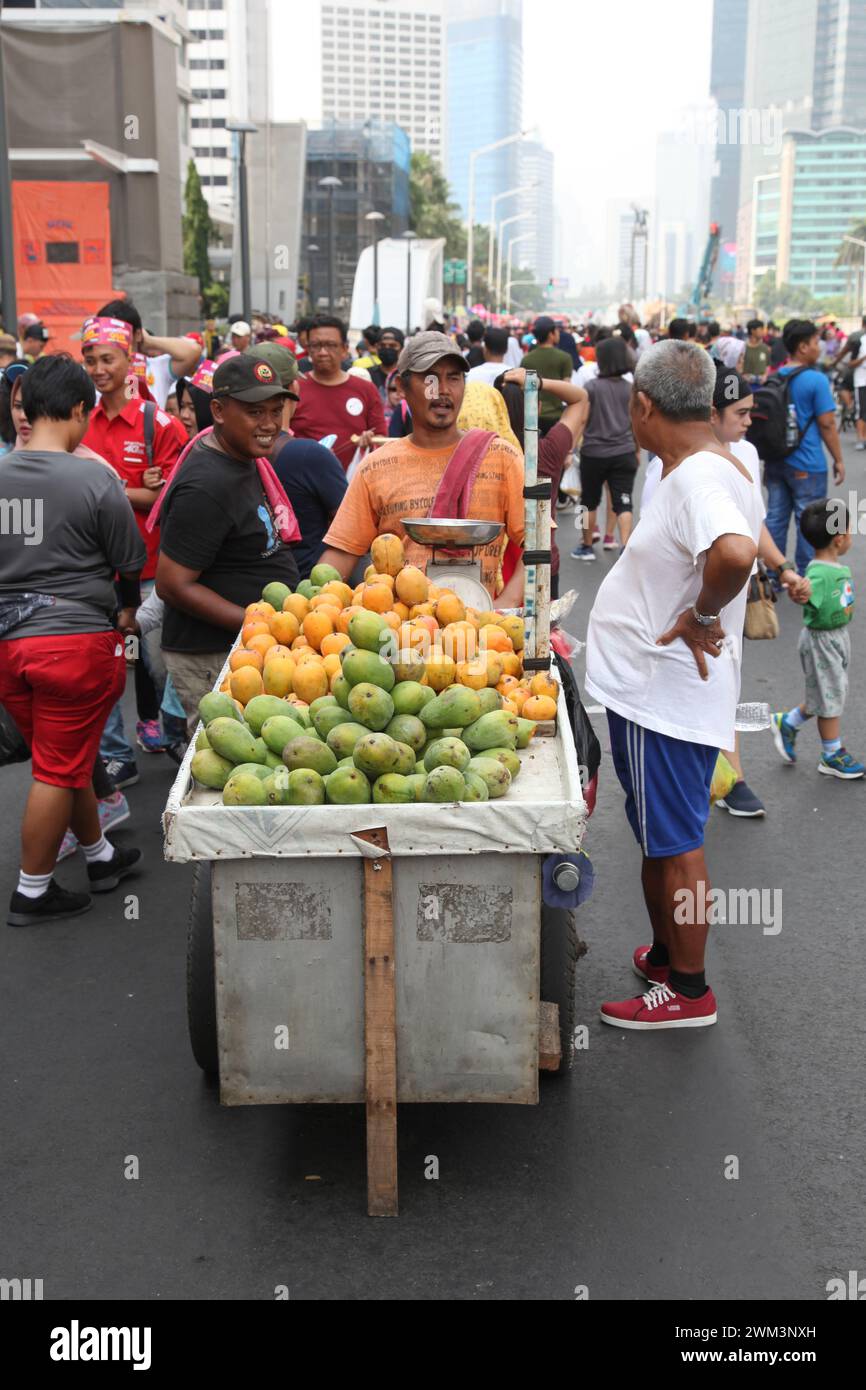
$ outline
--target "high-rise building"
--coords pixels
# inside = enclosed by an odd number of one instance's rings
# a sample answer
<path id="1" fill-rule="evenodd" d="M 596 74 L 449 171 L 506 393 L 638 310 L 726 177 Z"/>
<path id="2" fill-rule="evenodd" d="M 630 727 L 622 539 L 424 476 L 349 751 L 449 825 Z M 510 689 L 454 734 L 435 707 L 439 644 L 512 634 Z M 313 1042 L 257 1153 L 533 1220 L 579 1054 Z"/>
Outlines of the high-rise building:
<path id="1" fill-rule="evenodd" d="M 212 217 L 230 228 L 234 223 L 235 201 L 232 136 L 226 128 L 228 120 L 249 120 L 264 129 L 272 115 L 271 55 L 271 0 L 189 0 L 188 21 L 190 33 L 188 65 L 192 99 L 191 119 L 193 155 Z"/>
<path id="2" fill-rule="evenodd" d="M 727 138 L 733 127 L 732 114 L 743 109 L 748 0 L 714 0 L 710 89 L 720 117 L 716 125 L 715 165 L 710 192 L 710 220 L 720 226 L 724 243 L 736 243 L 736 229 L 739 195 L 740 159 L 740 140 Z M 719 280 L 720 271 L 717 265 L 714 288 L 721 288 Z"/>
<path id="3" fill-rule="evenodd" d="M 322 110 L 323 122 L 358 124 L 367 120 L 396 123 L 408 134 L 413 151 L 429 153 L 444 168 L 445 150 L 444 118 L 445 64 L 443 0 L 339 0 L 335 3 L 324 2 L 320 10 Z"/>
<path id="4" fill-rule="evenodd" d="M 866 6 L 849 0 L 790 0 L 781 8 L 772 0 L 749 0 L 744 93 L 745 111 L 762 114 L 772 110 L 777 117 L 772 138 L 750 139 L 742 144 L 739 189 L 738 243 L 750 251 L 738 259 L 736 293 L 741 303 L 749 300 L 763 260 L 754 261 L 760 233 L 755 221 L 759 199 L 766 203 L 767 185 L 761 181 L 767 175 L 780 174 L 785 132 L 827 132 L 848 126 L 857 132 L 866 127 Z M 823 190 L 826 201 L 834 199 L 834 186 L 827 182 Z M 819 159 L 828 162 L 828 145 L 822 144 Z M 794 265 L 798 257 L 780 257 L 783 266 Z M 766 206 L 760 236 L 766 238 Z M 836 163 L 831 158 L 825 168 Z"/>
<path id="5" fill-rule="evenodd" d="M 695 107 L 684 111 L 683 129 L 659 134 L 656 147 L 656 183 L 651 230 L 652 252 L 650 270 L 651 290 L 669 302 L 679 302 L 686 291 L 690 292 L 697 278 L 709 232 L 710 185 L 713 171 L 714 153 L 712 141 L 706 138 L 712 112 L 710 108 Z"/>
<path id="6" fill-rule="evenodd" d="M 752 285 L 764 274 L 772 271 L 777 282 L 807 288 L 817 297 L 849 293 L 851 269 L 836 264 L 842 240 L 853 224 L 863 218 L 866 186 L 866 131 L 837 126 L 820 132 L 791 131 L 784 134 L 779 173 L 757 176 L 754 185 L 750 264 Z M 826 196 L 830 187 L 834 196 Z"/>
<path id="7" fill-rule="evenodd" d="M 609 293 L 615 297 L 641 298 L 647 276 L 648 262 L 647 258 L 648 244 L 640 222 L 640 217 L 647 203 L 633 204 L 624 199 L 610 199 L 606 209 L 606 247 L 605 284 Z"/>
<path id="8" fill-rule="evenodd" d="M 537 141 L 522 141 L 519 146 L 519 182 L 522 187 L 530 186 L 520 198 L 519 210 L 526 215 L 526 221 L 515 225 L 515 235 L 526 235 L 527 239 L 521 242 L 519 256 L 515 251 L 515 260 L 532 271 L 538 284 L 546 282 L 554 273 L 554 154 Z"/>
<path id="9" fill-rule="evenodd" d="M 331 215 L 334 219 L 335 275 L 334 298 L 337 311 L 348 315 L 357 264 L 361 253 L 375 234 L 365 216 L 371 210 L 384 211 L 387 220 L 380 224 L 382 237 L 398 238 L 409 226 L 409 138 L 398 125 L 368 120 L 362 123 L 330 123 L 317 130 L 308 130 L 303 215 L 303 264 L 309 299 L 317 305 L 327 304 L 330 255 Z M 320 180 L 332 177 L 340 179 L 340 187 L 322 187 Z"/>
<path id="10" fill-rule="evenodd" d="M 452 194 L 465 219 L 469 215 L 470 153 L 519 132 L 522 125 L 522 0 L 449 0 L 447 31 L 447 175 Z M 493 197 L 519 184 L 519 142 L 515 141 L 476 160 L 475 183 L 475 221 L 488 224 Z"/>

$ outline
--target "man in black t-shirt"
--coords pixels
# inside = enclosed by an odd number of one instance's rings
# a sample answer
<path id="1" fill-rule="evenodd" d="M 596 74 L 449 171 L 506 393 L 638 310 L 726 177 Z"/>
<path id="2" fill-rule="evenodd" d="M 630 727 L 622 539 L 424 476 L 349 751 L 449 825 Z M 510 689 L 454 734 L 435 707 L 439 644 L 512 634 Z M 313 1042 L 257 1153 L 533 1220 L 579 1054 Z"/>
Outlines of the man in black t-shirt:
<path id="1" fill-rule="evenodd" d="M 192 729 L 196 723 L 199 699 L 213 686 L 243 619 L 245 606 L 258 598 L 267 583 L 279 580 L 294 588 L 299 578 L 293 550 L 281 540 L 278 521 L 263 487 L 255 459 L 268 456 L 280 431 L 286 392 L 271 364 L 242 355 L 225 361 L 214 373 L 212 407 L 214 430 L 194 447 L 171 484 L 162 508 L 160 553 L 156 577 L 157 591 L 166 604 L 162 639 L 165 661 Z"/>

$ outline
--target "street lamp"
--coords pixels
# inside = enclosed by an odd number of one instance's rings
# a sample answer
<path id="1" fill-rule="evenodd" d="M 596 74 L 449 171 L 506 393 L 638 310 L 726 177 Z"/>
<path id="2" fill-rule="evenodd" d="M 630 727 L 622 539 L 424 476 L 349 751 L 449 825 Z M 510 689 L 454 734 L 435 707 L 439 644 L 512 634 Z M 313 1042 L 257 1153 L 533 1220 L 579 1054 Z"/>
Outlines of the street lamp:
<path id="1" fill-rule="evenodd" d="M 244 320 L 249 323 L 252 317 L 251 305 L 252 301 L 251 294 L 248 192 L 245 152 L 246 136 L 257 132 L 258 128 L 253 122 L 240 120 L 226 120 L 226 129 L 237 137 L 234 144 L 237 173 L 241 246 L 241 269 L 242 311 Z"/>
<path id="2" fill-rule="evenodd" d="M 470 152 L 469 159 L 468 222 L 467 249 L 467 295 L 471 305 L 473 297 L 474 242 L 475 192 L 475 162 L 477 158 L 520 140 L 533 133 L 533 129 L 522 130 Z"/>
<path id="3" fill-rule="evenodd" d="M 385 215 L 381 212 L 374 210 L 365 215 L 365 220 L 372 224 L 374 259 L 374 282 L 372 324 L 379 326 L 380 317 L 378 283 L 378 246 L 377 223 L 385 221 Z"/>
<path id="4" fill-rule="evenodd" d="M 334 190 L 343 186 L 342 181 L 335 176 L 326 176 L 318 181 L 318 186 L 328 190 L 328 221 L 329 243 L 328 266 L 328 291 L 329 311 L 333 315 L 335 310 L 336 243 L 334 213 Z"/>
<path id="5" fill-rule="evenodd" d="M 494 196 L 491 201 L 491 209 L 488 240 L 489 244 L 487 283 L 489 293 L 493 285 L 493 270 L 495 231 L 496 227 L 496 207 L 498 203 L 514 196 L 533 190 L 539 186 L 540 180 L 536 179 L 524 185 L 507 190 Z"/>
<path id="6" fill-rule="evenodd" d="M 317 303 L 314 290 L 314 265 L 313 256 L 321 251 L 318 244 L 312 243 L 307 246 L 309 281 L 309 291 L 311 314 L 315 316 L 317 309 Z"/>
<path id="7" fill-rule="evenodd" d="M 502 292 L 503 235 L 506 227 L 527 219 L 532 214 L 523 212 L 515 214 L 511 217 L 503 220 L 499 227 L 499 233 L 497 239 L 497 267 L 495 304 L 497 312 L 501 312 Z"/>
<path id="8" fill-rule="evenodd" d="M 510 313 L 510 308 L 512 285 L 512 255 L 514 246 L 522 242 L 532 239 L 535 233 L 531 231 L 511 239 L 509 242 L 507 260 L 506 290 L 505 295 L 505 314 Z"/>
<path id="9" fill-rule="evenodd" d="M 407 338 L 411 331 L 411 251 L 412 241 L 417 238 L 417 234 L 412 230 L 406 230 L 402 235 L 407 244 L 407 283 L 406 306 L 406 332 Z"/>
<path id="10" fill-rule="evenodd" d="M 863 249 L 864 255 L 861 290 L 861 312 L 866 316 L 866 240 L 847 235 L 843 235 L 843 240 L 859 246 Z"/>

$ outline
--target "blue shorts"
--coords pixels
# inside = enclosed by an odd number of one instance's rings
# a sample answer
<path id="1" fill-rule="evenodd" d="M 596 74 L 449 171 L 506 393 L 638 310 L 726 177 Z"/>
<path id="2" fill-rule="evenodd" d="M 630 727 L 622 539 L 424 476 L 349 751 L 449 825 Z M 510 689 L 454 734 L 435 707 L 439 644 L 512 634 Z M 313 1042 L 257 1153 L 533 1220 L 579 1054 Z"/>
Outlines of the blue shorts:
<path id="1" fill-rule="evenodd" d="M 716 748 L 677 739 L 640 726 L 608 709 L 607 713 L 614 767 L 626 795 L 626 815 L 646 858 L 660 858 L 684 853 L 702 846 L 710 807 L 710 786 L 718 752 Z"/>

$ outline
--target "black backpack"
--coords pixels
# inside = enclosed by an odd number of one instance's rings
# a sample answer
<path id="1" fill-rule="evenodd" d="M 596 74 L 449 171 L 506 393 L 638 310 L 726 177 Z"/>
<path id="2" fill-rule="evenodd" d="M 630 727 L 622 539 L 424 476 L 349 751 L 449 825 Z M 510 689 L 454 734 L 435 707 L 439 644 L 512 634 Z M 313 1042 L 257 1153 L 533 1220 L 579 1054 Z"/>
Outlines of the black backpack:
<path id="1" fill-rule="evenodd" d="M 799 447 L 806 429 L 811 422 L 811 416 L 804 429 L 798 429 L 796 442 L 792 444 L 787 443 L 788 416 L 790 400 L 790 383 L 807 367 L 799 367 L 790 373 L 770 375 L 765 383 L 754 390 L 754 403 L 751 414 L 751 422 L 746 437 L 756 449 L 761 459 L 765 461 L 782 461 Z"/>

